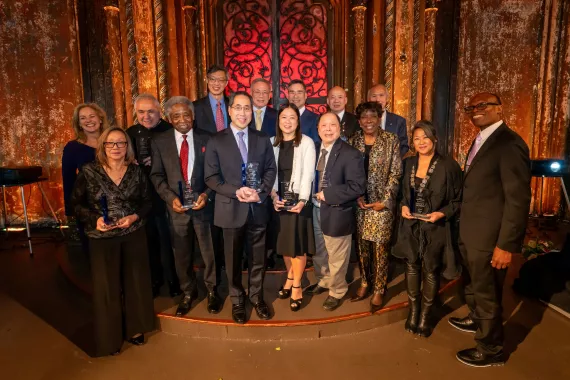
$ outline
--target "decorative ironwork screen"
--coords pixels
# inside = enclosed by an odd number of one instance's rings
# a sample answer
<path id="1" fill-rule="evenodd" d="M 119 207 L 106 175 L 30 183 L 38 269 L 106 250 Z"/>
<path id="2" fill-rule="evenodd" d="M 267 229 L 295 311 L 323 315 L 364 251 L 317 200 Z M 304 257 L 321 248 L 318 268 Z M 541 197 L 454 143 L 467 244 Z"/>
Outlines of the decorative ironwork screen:
<path id="1" fill-rule="evenodd" d="M 283 0 L 280 5 L 279 29 L 280 45 L 280 100 L 286 98 L 288 84 L 291 80 L 300 79 L 307 85 L 307 107 L 318 113 L 326 111 L 326 98 L 328 90 L 327 72 L 328 62 L 327 11 L 324 4 L 309 0 L 298 1 L 294 0 Z"/>
<path id="2" fill-rule="evenodd" d="M 271 24 L 274 17 L 270 8 L 270 0 L 251 1 L 243 0 L 224 1 L 223 8 L 224 20 L 223 24 L 224 34 L 224 65 L 229 69 L 229 83 L 228 87 L 230 91 L 249 90 L 252 80 L 261 77 L 271 81 L 272 69 L 272 49 Z"/>
<path id="3" fill-rule="evenodd" d="M 272 0 L 232 0 L 223 3 L 224 63 L 228 69 L 230 78 L 228 87 L 230 91 L 248 90 L 252 80 L 262 77 L 272 82 L 279 90 L 279 100 L 273 104 L 283 102 L 287 96 L 287 86 L 290 81 L 296 79 L 302 79 L 307 87 L 307 107 L 318 113 L 326 111 L 326 98 L 328 90 L 328 48 L 327 11 L 326 2 L 307 0 L 276 0 L 279 15 L 271 6 Z M 278 39 L 273 37 L 272 29 L 277 33 Z M 274 58 L 273 51 L 279 55 Z M 273 43 L 279 46 L 275 50 Z M 279 62 L 272 62 L 276 57 Z M 275 67 L 275 74 L 271 67 Z"/>

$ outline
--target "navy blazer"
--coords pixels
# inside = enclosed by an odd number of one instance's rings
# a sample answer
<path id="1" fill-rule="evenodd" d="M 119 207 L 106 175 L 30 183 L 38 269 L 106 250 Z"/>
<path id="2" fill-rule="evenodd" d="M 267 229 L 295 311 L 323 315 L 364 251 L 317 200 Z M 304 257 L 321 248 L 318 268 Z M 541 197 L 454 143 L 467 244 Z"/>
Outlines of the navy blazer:
<path id="1" fill-rule="evenodd" d="M 345 236 L 353 234 L 356 230 L 355 205 L 356 200 L 366 192 L 366 177 L 364 167 L 364 161 L 362 153 L 339 138 L 334 144 L 328 157 L 324 175 L 329 182 L 329 186 L 323 189 L 326 202 L 321 202 L 320 210 L 321 216 L 321 228 L 324 235 L 336 237 Z M 317 166 L 319 156 L 317 151 Z"/>
<path id="2" fill-rule="evenodd" d="M 204 97 L 199 99 L 193 103 L 194 107 L 194 127 L 198 128 L 213 134 L 217 133 L 215 118 L 210 103 L 209 94 Z M 228 109 L 229 99 L 224 96 L 224 101 L 226 108 L 227 119 L 225 123 L 225 128 L 229 127 L 229 114 Z"/>
<path id="3" fill-rule="evenodd" d="M 219 132 L 210 139 L 206 148 L 206 152 L 204 172 L 207 186 L 216 192 L 216 197 L 214 215 L 214 225 L 223 228 L 239 228 L 248 223 L 248 215 L 251 210 L 252 216 L 250 223 L 258 225 L 268 224 L 269 218 L 269 209 L 268 205 L 271 200 L 268 196 L 272 190 L 277 173 L 277 169 L 272 145 L 268 136 L 264 133 L 248 127 L 248 162 L 259 162 L 259 172 L 261 179 L 260 203 L 245 203 L 238 200 L 235 192 L 242 187 L 242 158 L 231 127 Z"/>
<path id="4" fill-rule="evenodd" d="M 321 141 L 319 135 L 318 137 L 317 122 L 319 115 L 305 108 L 305 110 L 301 116 L 301 132 L 311 138 L 317 143 Z"/>
<path id="5" fill-rule="evenodd" d="M 409 150 L 409 143 L 406 125 L 406 120 L 402 117 L 396 114 L 392 113 L 386 111 L 386 121 L 385 130 L 394 134 L 398 136 L 400 144 L 400 153 L 402 158 Z"/>
<path id="6" fill-rule="evenodd" d="M 278 111 L 271 107 L 267 106 L 263 118 L 261 131 L 265 133 L 270 137 L 276 136 L 277 121 L 277 117 Z M 250 123 L 249 127 L 251 128 L 256 129 L 255 122 L 255 111 L 253 111 L 252 121 Z"/>

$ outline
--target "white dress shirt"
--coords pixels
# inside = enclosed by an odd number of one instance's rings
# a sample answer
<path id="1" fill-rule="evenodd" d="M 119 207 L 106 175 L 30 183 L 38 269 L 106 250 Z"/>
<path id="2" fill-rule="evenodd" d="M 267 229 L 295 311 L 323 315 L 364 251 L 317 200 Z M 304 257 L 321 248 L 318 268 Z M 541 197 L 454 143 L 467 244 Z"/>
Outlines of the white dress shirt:
<path id="1" fill-rule="evenodd" d="M 345 110 L 343 110 L 337 114 L 340 120 L 342 121 L 343 117 L 345 113 Z"/>
<path id="2" fill-rule="evenodd" d="M 189 182 L 192 177 L 195 155 L 193 137 L 193 130 L 190 130 L 187 134 L 187 139 L 189 151 L 188 152 L 188 165 L 187 169 L 188 177 Z M 184 140 L 183 134 L 176 130 L 175 131 L 175 137 L 178 155 L 180 158 L 180 153 L 182 144 Z"/>
<path id="3" fill-rule="evenodd" d="M 503 124 L 502 120 L 499 121 L 489 126 L 480 132 L 481 138 L 481 143 L 479 147 L 480 152 L 481 148 L 487 139 Z"/>
<path id="4" fill-rule="evenodd" d="M 380 125 L 382 130 L 386 131 L 386 123 L 387 115 L 387 111 L 384 111 L 381 117 L 381 123 Z"/>
<path id="5" fill-rule="evenodd" d="M 300 116 L 302 115 L 306 108 L 306 106 L 302 106 L 304 107 L 299 108 L 299 112 Z"/>

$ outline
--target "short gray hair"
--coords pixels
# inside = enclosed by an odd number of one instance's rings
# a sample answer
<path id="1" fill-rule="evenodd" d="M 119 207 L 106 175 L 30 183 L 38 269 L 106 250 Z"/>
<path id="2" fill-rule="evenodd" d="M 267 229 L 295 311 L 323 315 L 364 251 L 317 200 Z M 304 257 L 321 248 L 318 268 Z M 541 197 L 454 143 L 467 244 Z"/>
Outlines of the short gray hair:
<path id="1" fill-rule="evenodd" d="M 257 78 L 252 81 L 250 87 L 253 87 L 255 84 L 260 82 L 265 84 L 269 86 L 271 89 L 271 83 L 267 80 L 265 78 L 259 77 L 261 78 Z"/>
<path id="2" fill-rule="evenodd" d="M 155 96 L 149 93 L 143 93 L 138 95 L 135 99 L 133 103 L 135 110 L 136 110 L 137 103 L 141 100 L 149 100 L 153 102 L 159 112 L 160 112 L 161 107 L 160 103 Z"/>
<path id="3" fill-rule="evenodd" d="M 169 118 L 170 111 L 173 106 L 179 104 L 183 104 L 188 106 L 192 112 L 193 116 L 195 115 L 194 105 L 193 104 L 191 100 L 184 96 L 173 96 L 165 103 L 164 108 L 165 115 Z"/>

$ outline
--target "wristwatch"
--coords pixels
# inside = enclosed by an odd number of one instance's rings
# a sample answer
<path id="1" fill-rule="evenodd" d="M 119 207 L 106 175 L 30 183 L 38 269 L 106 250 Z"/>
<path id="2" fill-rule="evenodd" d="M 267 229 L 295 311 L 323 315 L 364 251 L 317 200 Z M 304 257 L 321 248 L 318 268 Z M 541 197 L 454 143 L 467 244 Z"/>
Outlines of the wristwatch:
<path id="1" fill-rule="evenodd" d="M 299 199 L 298 202 L 304 202 L 302 203 L 307 204 L 307 200 L 303 199 Z"/>

